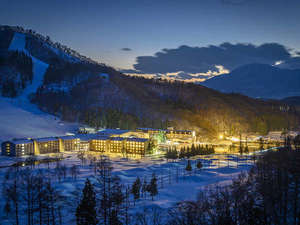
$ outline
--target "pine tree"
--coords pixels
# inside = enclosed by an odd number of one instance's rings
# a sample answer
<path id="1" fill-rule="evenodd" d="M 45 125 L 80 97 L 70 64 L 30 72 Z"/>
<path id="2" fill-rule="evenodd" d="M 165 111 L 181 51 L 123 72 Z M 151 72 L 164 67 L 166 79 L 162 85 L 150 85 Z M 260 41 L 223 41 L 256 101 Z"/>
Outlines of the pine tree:
<path id="1" fill-rule="evenodd" d="M 198 161 L 196 166 L 197 166 L 198 169 L 201 169 L 203 166 L 201 162 L 202 161 Z"/>
<path id="2" fill-rule="evenodd" d="M 186 170 L 188 171 L 192 171 L 192 168 L 190 160 L 188 160 L 188 165 L 187 163 Z"/>
<path id="3" fill-rule="evenodd" d="M 77 208 L 76 211 L 76 217 L 77 225 L 96 225 L 98 222 L 96 215 L 96 208 L 95 210 L 96 203 L 95 194 L 93 186 L 90 182 L 88 178 L 85 183 L 85 186 L 83 190 L 83 196 L 80 203 Z"/>
<path id="4" fill-rule="evenodd" d="M 142 191 L 141 189 L 143 196 L 144 197 L 145 197 L 147 190 L 148 185 L 146 180 L 144 177 L 144 179 L 142 187 Z"/>
<path id="5" fill-rule="evenodd" d="M 131 189 L 131 193 L 134 195 L 134 199 L 135 201 L 134 202 L 138 199 L 140 198 L 140 194 L 141 188 L 142 185 L 139 177 L 138 176 L 136 180 L 133 184 Z"/>
<path id="6" fill-rule="evenodd" d="M 158 194 L 157 183 L 157 179 L 155 173 L 153 173 L 152 176 L 152 178 L 149 185 L 147 186 L 147 190 L 150 194 L 151 198 L 152 196 L 152 200 L 153 202 L 153 197 L 157 195 Z"/>

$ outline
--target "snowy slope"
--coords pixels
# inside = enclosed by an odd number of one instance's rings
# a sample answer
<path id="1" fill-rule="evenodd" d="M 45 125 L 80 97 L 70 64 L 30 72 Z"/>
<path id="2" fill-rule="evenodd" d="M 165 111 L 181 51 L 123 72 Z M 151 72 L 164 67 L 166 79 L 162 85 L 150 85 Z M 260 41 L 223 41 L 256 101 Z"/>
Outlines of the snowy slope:
<path id="1" fill-rule="evenodd" d="M 27 86 L 23 92 L 22 96 L 20 96 L 20 98 L 27 99 L 28 95 L 31 93 L 35 93 L 39 86 L 42 85 L 43 81 L 44 75 L 49 65 L 32 56 L 25 48 L 26 44 L 26 38 L 25 34 L 17 33 L 15 33 L 9 47 L 9 50 L 16 51 L 21 51 L 25 53 L 32 58 L 33 66 L 33 80 L 31 85 L 27 85 Z"/>
<path id="2" fill-rule="evenodd" d="M 33 105 L 26 105 L 27 107 L 23 104 L 20 105 L 20 101 L 12 99 L 0 97 L 0 102 L 0 142 L 14 138 L 31 137 L 37 137 L 56 136 L 63 135 L 67 132 L 73 132 L 77 128 L 77 124 L 63 123 L 57 118 L 51 115 L 44 113 L 40 111 Z"/>
<path id="3" fill-rule="evenodd" d="M 44 75 L 49 65 L 34 57 L 25 49 L 26 41 L 26 35 L 19 33 L 15 33 L 8 50 L 22 51 L 32 58 L 33 64 L 33 82 L 25 88 L 21 96 L 14 99 L 4 98 L 0 97 L 0 142 L 13 138 L 34 137 L 56 136 L 63 135 L 67 132 L 74 132 L 77 126 L 76 124 L 66 124 L 66 125 L 53 116 L 39 110 L 37 106 L 30 103 L 28 99 L 28 94 L 36 92 L 37 89 L 43 82 Z"/>

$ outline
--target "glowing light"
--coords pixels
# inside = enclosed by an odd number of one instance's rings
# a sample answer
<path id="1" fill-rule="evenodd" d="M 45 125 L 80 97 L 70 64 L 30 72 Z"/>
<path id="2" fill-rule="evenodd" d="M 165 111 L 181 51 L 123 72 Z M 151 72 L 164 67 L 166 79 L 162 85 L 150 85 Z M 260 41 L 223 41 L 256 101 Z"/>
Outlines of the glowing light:
<path id="1" fill-rule="evenodd" d="M 219 137 L 219 139 L 223 139 L 224 138 L 223 134 L 220 134 Z"/>

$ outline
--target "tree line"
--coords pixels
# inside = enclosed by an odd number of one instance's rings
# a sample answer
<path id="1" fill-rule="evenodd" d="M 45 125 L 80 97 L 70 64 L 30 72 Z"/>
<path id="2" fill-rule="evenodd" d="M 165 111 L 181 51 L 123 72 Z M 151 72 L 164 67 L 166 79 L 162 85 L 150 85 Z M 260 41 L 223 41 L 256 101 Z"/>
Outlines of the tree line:
<path id="1" fill-rule="evenodd" d="M 177 148 L 169 149 L 166 151 L 165 156 L 168 159 L 179 159 L 188 158 L 199 155 L 206 155 L 213 154 L 215 153 L 214 146 L 204 145 L 196 145 L 192 144 L 191 146 L 187 146 L 181 147 L 179 151 L 178 152 Z"/>

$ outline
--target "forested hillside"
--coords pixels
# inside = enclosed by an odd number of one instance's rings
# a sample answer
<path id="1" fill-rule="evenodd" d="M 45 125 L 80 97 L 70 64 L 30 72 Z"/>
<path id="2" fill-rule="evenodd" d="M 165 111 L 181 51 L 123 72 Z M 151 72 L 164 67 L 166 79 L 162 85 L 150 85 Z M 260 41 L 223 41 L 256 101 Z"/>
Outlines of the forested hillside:
<path id="1" fill-rule="evenodd" d="M 230 134 L 238 134 L 242 132 L 258 132 L 264 134 L 271 130 L 280 130 L 286 128 L 293 129 L 299 127 L 299 114 L 294 106 L 278 101 L 267 101 L 258 100 L 237 94 L 224 94 L 200 85 L 177 82 L 130 77 L 124 75 L 112 68 L 101 63 L 97 63 L 62 45 L 52 42 L 49 37 L 40 36 L 33 31 L 27 31 L 21 28 L 2 27 L 0 31 L 0 38 L 1 42 L 0 51 L 0 84 L 2 96 L 11 97 L 18 96 L 26 86 L 30 85 L 35 76 L 40 76 L 39 70 L 34 71 L 34 65 L 38 66 L 43 63 L 42 67 L 45 71 L 42 75 L 42 80 L 37 79 L 34 86 L 36 91 L 31 97 L 32 102 L 36 104 L 44 111 L 58 116 L 65 120 L 85 123 L 95 127 L 103 127 L 133 129 L 140 126 L 144 127 L 163 128 L 173 126 L 179 129 L 194 129 L 200 134 L 204 134 L 210 137 L 214 137 L 221 132 L 226 132 Z M 14 44 L 13 49 L 18 48 L 19 52 L 11 50 L 13 40 Z"/>

